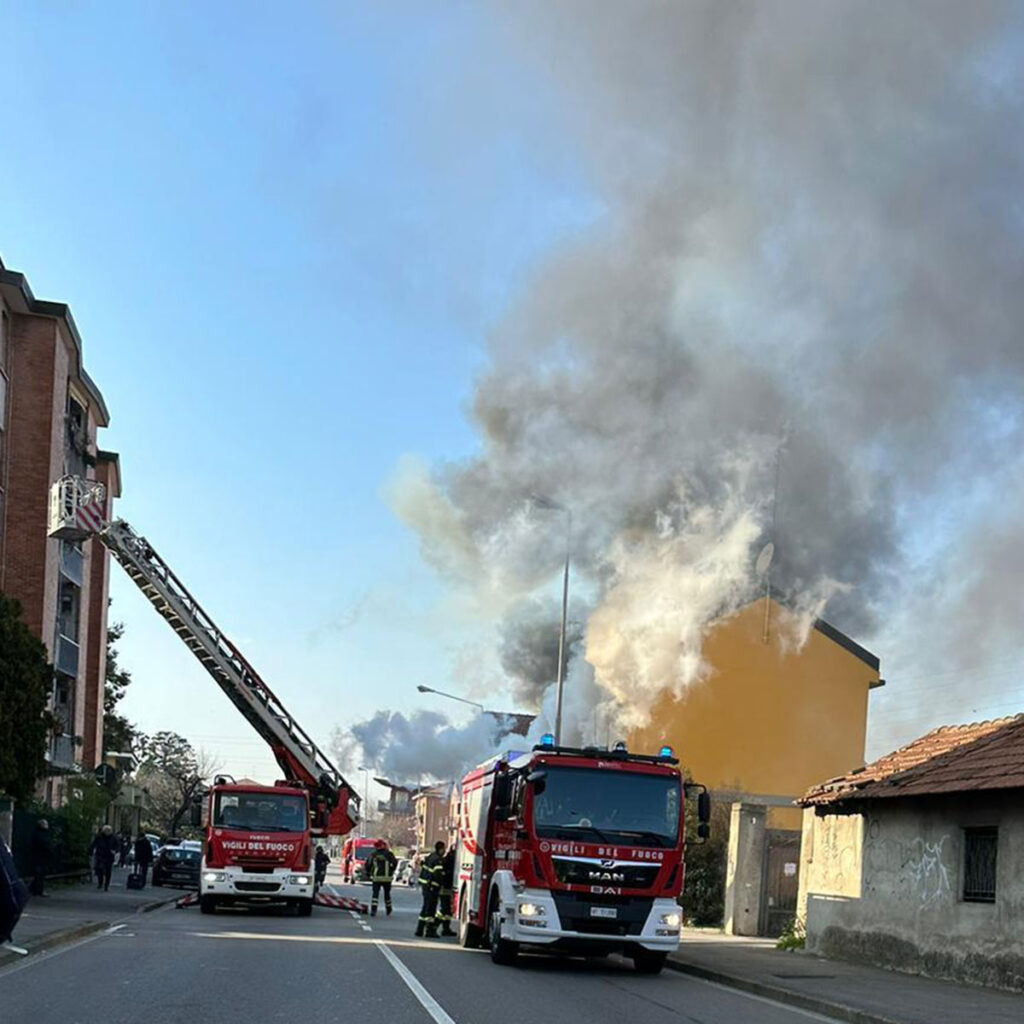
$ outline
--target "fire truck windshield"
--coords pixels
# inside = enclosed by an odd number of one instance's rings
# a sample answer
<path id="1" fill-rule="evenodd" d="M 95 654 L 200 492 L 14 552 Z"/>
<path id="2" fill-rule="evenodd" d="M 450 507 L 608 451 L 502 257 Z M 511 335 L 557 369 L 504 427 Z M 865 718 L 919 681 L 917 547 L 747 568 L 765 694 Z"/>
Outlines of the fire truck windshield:
<path id="1" fill-rule="evenodd" d="M 216 794 L 213 821 L 214 826 L 251 831 L 272 832 L 302 832 L 307 826 L 306 802 L 302 797 L 286 794 L 253 792 L 249 793 L 224 792 Z"/>
<path id="2" fill-rule="evenodd" d="M 533 797 L 533 825 L 539 837 L 592 839 L 624 845 L 643 846 L 674 846 L 678 839 L 680 816 L 680 781 L 672 776 L 637 772 L 582 768 L 564 768 L 548 765 L 544 789 Z"/>

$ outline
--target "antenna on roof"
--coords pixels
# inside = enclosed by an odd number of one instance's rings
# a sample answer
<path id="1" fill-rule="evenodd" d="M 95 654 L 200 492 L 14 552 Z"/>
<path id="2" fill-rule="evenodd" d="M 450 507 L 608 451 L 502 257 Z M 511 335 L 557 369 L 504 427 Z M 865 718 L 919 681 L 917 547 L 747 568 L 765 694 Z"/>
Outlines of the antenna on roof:
<path id="1" fill-rule="evenodd" d="M 782 451 L 788 429 L 788 423 L 781 430 L 776 453 L 775 476 L 772 509 L 771 538 L 763 547 L 756 561 L 755 570 L 758 576 L 765 578 L 765 610 L 762 642 L 767 644 L 769 639 L 770 602 L 771 594 L 770 567 L 774 556 L 778 506 L 781 460 Z"/>

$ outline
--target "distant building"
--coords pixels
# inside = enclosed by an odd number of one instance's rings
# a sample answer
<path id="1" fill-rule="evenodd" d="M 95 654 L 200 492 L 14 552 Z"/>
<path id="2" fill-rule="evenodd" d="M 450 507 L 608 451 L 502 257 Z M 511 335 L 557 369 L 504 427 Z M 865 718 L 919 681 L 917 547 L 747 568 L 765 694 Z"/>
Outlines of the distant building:
<path id="1" fill-rule="evenodd" d="M 688 688 L 678 700 L 667 695 L 654 706 L 650 723 L 627 738 L 631 751 L 654 752 L 667 742 L 695 781 L 707 785 L 715 802 L 731 808 L 724 923 L 730 934 L 778 934 L 791 922 L 796 909 L 801 813 L 794 803 L 815 782 L 863 762 L 869 693 L 884 683 L 879 676 L 879 659 L 828 623 L 816 620 L 803 647 L 795 650 L 781 626 L 790 612 L 777 601 L 760 598 L 714 626 L 705 640 L 703 656 L 713 668 L 709 678 Z"/>
<path id="2" fill-rule="evenodd" d="M 1024 714 L 1007 719 L 941 728 L 864 767 L 813 788 L 805 796 L 800 878 L 800 905 L 810 951 L 820 954 L 951 979 L 1024 990 L 1024 881 L 1020 869 L 1024 852 Z"/>
<path id="3" fill-rule="evenodd" d="M 449 844 L 451 828 L 450 812 L 453 783 L 446 783 L 421 789 L 412 795 L 415 812 L 415 834 L 416 848 L 421 851 L 430 850 L 438 840 Z"/>
<path id="4" fill-rule="evenodd" d="M 47 537 L 48 495 L 52 482 L 69 473 L 104 482 L 107 488 L 107 507 L 121 493 L 118 456 L 97 447 L 97 430 L 108 425 L 109 415 L 102 395 L 83 367 L 82 342 L 68 306 L 35 298 L 23 274 L 5 268 L 0 261 L 0 589 L 21 602 L 26 624 L 44 643 L 55 669 L 51 708 L 58 727 L 46 751 L 48 776 L 41 784 L 43 797 L 55 806 L 66 799 L 65 779 L 73 773 L 90 772 L 102 761 L 109 555 L 99 542 L 73 543 Z"/>
<path id="5" fill-rule="evenodd" d="M 409 847 L 415 843 L 415 812 L 413 796 L 419 787 L 395 784 L 381 777 L 373 780 L 388 792 L 388 799 L 377 802 L 378 819 L 374 826 L 374 834 L 385 838 L 393 848 Z"/>

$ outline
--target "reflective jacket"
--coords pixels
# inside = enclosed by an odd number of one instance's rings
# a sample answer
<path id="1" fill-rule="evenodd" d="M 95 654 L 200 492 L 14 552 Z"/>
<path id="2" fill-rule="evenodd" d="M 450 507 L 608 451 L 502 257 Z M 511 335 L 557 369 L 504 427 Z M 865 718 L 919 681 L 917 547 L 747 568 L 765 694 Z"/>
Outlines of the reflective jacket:
<path id="1" fill-rule="evenodd" d="M 441 888 L 443 869 L 443 857 L 433 850 L 428 857 L 424 860 L 421 866 L 419 880 L 421 886 L 432 888 L 436 890 Z"/>
<path id="2" fill-rule="evenodd" d="M 374 851 L 368 859 L 365 868 L 367 878 L 372 882 L 392 882 L 397 865 L 397 858 L 390 850 L 380 849 Z"/>
<path id="3" fill-rule="evenodd" d="M 455 851 L 453 846 L 445 855 L 442 862 L 441 883 L 442 892 L 452 893 L 454 886 Z"/>

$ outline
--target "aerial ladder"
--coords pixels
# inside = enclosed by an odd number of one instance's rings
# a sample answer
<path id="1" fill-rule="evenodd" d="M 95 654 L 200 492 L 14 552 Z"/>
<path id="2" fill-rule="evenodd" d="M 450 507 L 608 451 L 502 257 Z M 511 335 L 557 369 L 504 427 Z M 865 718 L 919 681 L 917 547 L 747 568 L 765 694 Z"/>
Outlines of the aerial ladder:
<path id="1" fill-rule="evenodd" d="M 308 790 L 312 817 L 311 830 L 314 835 L 345 835 L 358 824 L 360 797 L 326 755 L 306 733 L 236 647 L 209 616 L 148 541 L 123 520 L 105 518 L 105 489 L 101 483 L 68 475 L 51 487 L 48 534 L 65 541 L 80 541 L 94 536 L 102 543 L 271 749 L 287 781 L 298 784 Z"/>

